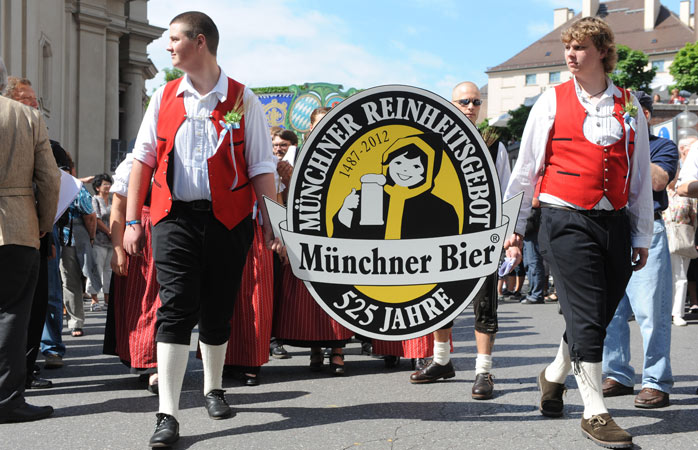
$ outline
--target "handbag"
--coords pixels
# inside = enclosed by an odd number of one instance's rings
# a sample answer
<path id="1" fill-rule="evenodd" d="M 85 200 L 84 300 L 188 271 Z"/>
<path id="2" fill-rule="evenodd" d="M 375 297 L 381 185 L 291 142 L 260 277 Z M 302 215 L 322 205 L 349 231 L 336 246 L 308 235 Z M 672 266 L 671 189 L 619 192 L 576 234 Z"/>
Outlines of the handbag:
<path id="1" fill-rule="evenodd" d="M 698 250 L 696 250 L 695 239 L 695 229 L 692 225 L 686 224 L 681 224 L 674 222 L 667 222 L 666 227 L 667 235 L 670 253 L 691 259 L 698 258 Z"/>

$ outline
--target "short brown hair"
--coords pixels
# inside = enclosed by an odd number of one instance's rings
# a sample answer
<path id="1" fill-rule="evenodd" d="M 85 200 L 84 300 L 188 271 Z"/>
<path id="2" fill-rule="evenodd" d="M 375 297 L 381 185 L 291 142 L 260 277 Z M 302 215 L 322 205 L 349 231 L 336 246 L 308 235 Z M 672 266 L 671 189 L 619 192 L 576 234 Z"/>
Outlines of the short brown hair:
<path id="1" fill-rule="evenodd" d="M 184 33 L 190 40 L 195 40 L 197 36 L 201 34 L 205 37 L 208 50 L 212 55 L 216 56 L 219 39 L 219 33 L 215 24 L 209 16 L 204 13 L 197 11 L 190 11 L 179 14 L 171 20 L 170 25 L 177 23 L 181 23 L 186 25 L 187 29 Z"/>
<path id="2" fill-rule="evenodd" d="M 310 116 L 310 120 L 311 124 L 315 124 L 318 120 L 318 116 L 323 116 L 327 114 L 331 109 L 332 108 L 326 107 L 318 107 L 311 112 Z"/>
<path id="3" fill-rule="evenodd" d="M 21 86 L 31 86 L 31 81 L 26 78 L 21 78 L 13 76 L 9 76 L 7 79 L 7 83 L 4 91 L 4 95 L 9 98 L 14 100 L 16 92 Z"/>
<path id="4" fill-rule="evenodd" d="M 281 130 L 273 134 L 273 137 L 277 137 L 277 136 L 284 140 L 288 141 L 293 145 L 297 145 L 298 143 L 298 137 L 293 131 L 285 129 L 281 129 Z"/>
<path id="5" fill-rule="evenodd" d="M 578 42 L 583 42 L 586 38 L 590 38 L 598 51 L 606 51 L 606 55 L 603 60 L 604 69 L 606 73 L 611 73 L 615 68 L 617 60 L 617 55 L 614 40 L 614 33 L 605 21 L 596 17 L 585 17 L 576 21 L 568 28 L 562 32 L 561 39 L 563 43 L 568 44 L 574 40 Z"/>

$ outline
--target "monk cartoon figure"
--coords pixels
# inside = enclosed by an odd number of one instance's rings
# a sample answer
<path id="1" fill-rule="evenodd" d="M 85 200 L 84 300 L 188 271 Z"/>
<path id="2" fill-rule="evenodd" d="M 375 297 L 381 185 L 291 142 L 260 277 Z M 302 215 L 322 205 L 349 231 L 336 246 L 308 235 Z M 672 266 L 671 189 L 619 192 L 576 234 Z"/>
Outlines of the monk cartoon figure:
<path id="1" fill-rule="evenodd" d="M 459 234 L 459 224 L 456 212 L 452 205 L 432 193 L 435 180 L 441 167 L 443 141 L 441 135 L 436 133 L 427 133 L 419 135 L 409 136 L 398 139 L 382 156 L 382 174 L 366 174 L 361 177 L 362 186 L 360 190 L 352 189 L 345 199 L 340 209 L 333 219 L 334 227 L 334 237 L 353 237 L 360 236 L 365 239 L 402 239 L 446 236 Z M 424 217 L 429 217 L 430 224 L 424 225 Z"/>

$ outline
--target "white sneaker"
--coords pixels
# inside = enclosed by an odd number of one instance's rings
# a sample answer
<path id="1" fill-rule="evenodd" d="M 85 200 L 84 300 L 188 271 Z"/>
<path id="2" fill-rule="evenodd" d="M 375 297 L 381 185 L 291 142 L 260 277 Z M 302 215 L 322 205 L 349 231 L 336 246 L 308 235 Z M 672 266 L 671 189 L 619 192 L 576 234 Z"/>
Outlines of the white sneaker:
<path id="1" fill-rule="evenodd" d="M 682 327 L 683 326 L 687 326 L 687 322 L 682 318 L 678 316 L 674 316 L 673 319 L 673 325 Z"/>

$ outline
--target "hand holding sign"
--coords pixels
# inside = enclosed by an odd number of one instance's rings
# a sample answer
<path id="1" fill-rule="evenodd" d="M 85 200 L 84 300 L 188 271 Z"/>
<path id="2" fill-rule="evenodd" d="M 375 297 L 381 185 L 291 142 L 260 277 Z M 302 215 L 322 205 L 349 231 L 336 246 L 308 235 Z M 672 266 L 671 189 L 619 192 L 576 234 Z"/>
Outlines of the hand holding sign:
<path id="1" fill-rule="evenodd" d="M 358 207 L 360 197 L 355 188 L 352 188 L 351 192 L 346 197 L 338 214 L 338 218 L 345 226 L 350 227 L 355 209 Z"/>

